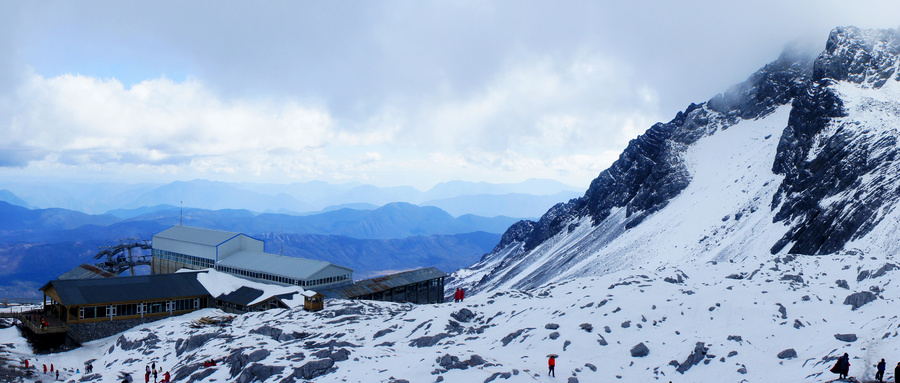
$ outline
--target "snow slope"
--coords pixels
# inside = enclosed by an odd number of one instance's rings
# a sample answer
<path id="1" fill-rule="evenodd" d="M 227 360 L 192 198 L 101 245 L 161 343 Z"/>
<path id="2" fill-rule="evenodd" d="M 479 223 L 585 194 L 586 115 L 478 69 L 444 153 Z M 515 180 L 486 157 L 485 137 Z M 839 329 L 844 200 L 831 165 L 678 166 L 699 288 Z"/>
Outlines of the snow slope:
<path id="1" fill-rule="evenodd" d="M 190 320 L 220 313 L 212 309 L 157 322 L 60 354 L 32 355 L 14 329 L 0 330 L 0 342 L 12 359 L 30 358 L 32 365 L 49 364 L 64 368 L 64 381 L 119 382 L 127 372 L 141 382 L 144 366 L 152 362 L 171 372 L 176 382 L 299 382 L 313 380 L 317 382 L 476 382 L 491 381 L 528 382 L 672 381 L 681 382 L 739 381 L 822 382 L 835 378 L 828 370 L 837 356 L 847 351 L 852 357 L 851 375 L 871 380 L 877 360 L 884 356 L 891 364 L 900 357 L 897 316 L 890 314 L 900 298 L 896 260 L 891 257 L 871 257 L 847 253 L 833 256 L 804 256 L 778 259 L 759 264 L 689 260 L 680 268 L 644 269 L 576 279 L 528 291 L 505 290 L 473 297 L 465 302 L 415 306 L 407 304 L 329 300 L 325 311 L 278 310 L 240 315 L 228 326 L 190 327 Z M 558 353 L 557 378 L 547 377 L 546 354 Z M 875 298 L 855 309 L 844 301 L 854 294 Z M 93 375 L 74 374 L 71 370 L 95 358 Z M 650 351 L 646 356 L 632 356 L 632 349 L 642 343 Z M 853 342 L 836 339 L 835 334 L 853 334 L 857 339 Z M 203 360 L 217 359 L 217 367 L 202 368 Z M 847 302 L 865 302 L 864 297 Z"/>

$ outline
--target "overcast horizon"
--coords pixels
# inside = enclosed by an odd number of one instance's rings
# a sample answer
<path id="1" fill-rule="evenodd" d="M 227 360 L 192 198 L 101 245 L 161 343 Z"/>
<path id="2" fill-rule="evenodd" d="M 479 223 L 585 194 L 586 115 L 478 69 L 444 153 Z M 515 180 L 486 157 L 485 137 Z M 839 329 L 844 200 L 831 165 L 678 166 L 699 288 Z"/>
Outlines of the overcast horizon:
<path id="1" fill-rule="evenodd" d="M 628 142 L 659 121 L 668 121 L 691 103 L 704 102 L 778 57 L 785 45 L 803 43 L 821 51 L 833 27 L 897 28 L 900 4 L 889 1 L 806 1 L 786 2 L 611 2 L 369 2 L 351 3 L 287 2 L 88 2 L 2 3 L 0 12 L 0 106 L 0 182 L 31 179 L 96 182 L 161 183 L 199 179 L 234 182 L 291 183 L 319 180 L 334 183 L 357 182 L 379 186 L 409 185 L 424 190 L 446 181 L 516 183 L 538 177 L 584 188 L 617 158 Z"/>

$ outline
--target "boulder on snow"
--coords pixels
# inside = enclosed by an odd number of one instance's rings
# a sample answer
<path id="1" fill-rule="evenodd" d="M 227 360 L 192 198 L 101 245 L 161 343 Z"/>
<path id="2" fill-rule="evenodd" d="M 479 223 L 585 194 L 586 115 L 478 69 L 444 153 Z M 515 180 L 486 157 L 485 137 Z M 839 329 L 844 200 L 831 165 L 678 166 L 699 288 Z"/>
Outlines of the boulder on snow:
<path id="1" fill-rule="evenodd" d="M 420 348 L 425 347 L 432 347 L 445 338 L 450 337 L 450 335 L 446 333 L 440 333 L 433 336 L 425 336 L 418 338 L 412 340 L 409 344 L 410 347 L 416 347 Z"/>
<path id="2" fill-rule="evenodd" d="M 857 338 L 856 334 L 836 334 L 834 335 L 835 339 L 846 342 L 854 342 L 858 339 Z"/>
<path id="3" fill-rule="evenodd" d="M 521 329 L 509 334 L 503 338 L 501 340 L 503 346 L 507 345 L 524 332 L 524 329 Z"/>
<path id="4" fill-rule="evenodd" d="M 249 383 L 253 381 L 258 381 L 263 382 L 273 375 L 281 374 L 285 367 L 281 366 L 269 366 L 257 363 L 255 363 L 243 369 L 236 381 L 238 383 Z"/>
<path id="5" fill-rule="evenodd" d="M 780 359 L 790 359 L 798 357 L 796 351 L 792 348 L 791 348 L 783 350 L 776 356 Z"/>
<path id="6" fill-rule="evenodd" d="M 310 380 L 328 373 L 334 365 L 334 361 L 330 359 L 322 359 L 308 362 L 299 368 L 295 368 L 293 373 L 288 377 L 281 382 L 289 383 L 294 382 L 298 379 L 303 380 Z"/>
<path id="7" fill-rule="evenodd" d="M 560 335 L 559 332 L 555 332 L 555 331 L 550 334 L 549 333 L 549 338 L 553 340 L 557 339 Z"/>
<path id="8" fill-rule="evenodd" d="M 579 327 L 587 332 L 591 332 L 593 327 L 592 326 L 590 323 L 582 323 Z"/>
<path id="9" fill-rule="evenodd" d="M 863 291 L 854 293 L 846 297 L 843 304 L 847 305 L 851 305 L 851 309 L 855 310 L 864 305 L 872 301 L 876 300 L 877 296 L 873 293 L 869 291 Z"/>
<path id="10" fill-rule="evenodd" d="M 630 351 L 632 357 L 644 357 L 648 355 L 649 355 L 649 348 L 642 342 L 633 347 Z"/>
<path id="11" fill-rule="evenodd" d="M 549 323 L 545 325 L 545 329 L 555 330 L 559 328 L 559 325 L 554 323 Z"/>
<path id="12" fill-rule="evenodd" d="M 467 308 L 463 308 L 458 311 L 451 314 L 451 317 L 455 319 L 460 322 L 466 323 L 470 321 L 475 318 L 476 314 Z"/>

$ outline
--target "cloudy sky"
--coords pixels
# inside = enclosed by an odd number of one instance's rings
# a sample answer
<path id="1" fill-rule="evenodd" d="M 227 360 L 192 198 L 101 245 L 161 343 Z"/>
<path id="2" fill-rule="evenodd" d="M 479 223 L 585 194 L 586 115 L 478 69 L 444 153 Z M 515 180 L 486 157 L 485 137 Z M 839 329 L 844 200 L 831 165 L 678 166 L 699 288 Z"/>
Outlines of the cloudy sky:
<path id="1" fill-rule="evenodd" d="M 691 102 L 703 102 L 777 57 L 787 43 L 809 40 L 821 50 L 834 25 L 895 29 L 900 23 L 900 8 L 895 1 L 541 1 L 510 1 L 372 1 L 350 2 L 274 1 L 250 2 L 120 1 L 2 2 L 0 11 L 0 180 L 55 179 L 96 181 L 157 182 L 197 179 L 284 183 L 314 180 L 428 187 L 447 180 L 517 182 L 530 178 L 548 178 L 583 187 L 618 156 L 627 143 L 657 121 L 667 121 Z"/>

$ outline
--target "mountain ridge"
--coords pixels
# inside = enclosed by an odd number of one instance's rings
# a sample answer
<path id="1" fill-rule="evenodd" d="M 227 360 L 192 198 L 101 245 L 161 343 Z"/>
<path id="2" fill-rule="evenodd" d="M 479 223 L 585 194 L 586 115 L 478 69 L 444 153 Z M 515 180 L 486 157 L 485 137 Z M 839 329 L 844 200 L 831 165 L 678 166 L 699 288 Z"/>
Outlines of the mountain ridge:
<path id="1" fill-rule="evenodd" d="M 727 243 L 741 243 L 754 251 L 749 257 L 761 259 L 779 254 L 832 254 L 862 240 L 894 211 L 899 183 L 895 166 L 898 114 L 899 76 L 890 80 L 897 70 L 900 39 L 896 30 L 866 31 L 853 27 L 843 27 L 832 30 L 825 50 L 814 58 L 790 49 L 739 84 L 701 104 L 692 104 L 667 123 L 657 123 L 629 144 L 617 161 L 595 178 L 583 196 L 551 207 L 538 221 L 519 221 L 504 233 L 496 247 L 477 264 L 456 273 L 452 285 L 468 287 L 473 292 L 501 288 L 531 288 L 566 277 L 601 274 L 638 265 L 643 260 L 666 265 L 689 256 L 723 260 L 748 257 Z M 729 149 L 744 145 L 766 157 L 764 162 Z M 662 234 L 677 231 L 664 225 L 682 225 L 682 239 Z M 709 188 L 736 191 L 734 198 L 716 195 Z M 696 208 L 661 214 L 677 199 L 681 208 Z M 699 209 L 723 210 L 718 222 Z M 651 217 L 669 216 L 668 224 L 656 219 L 647 228 L 639 229 Z M 692 196 L 705 199 L 701 204 L 681 201 Z M 710 172 L 700 185 L 697 178 L 705 170 Z M 655 240 L 671 243 L 669 251 Z M 703 228 L 691 217 L 703 217 Z M 708 164 L 720 160 L 720 169 Z M 720 149 L 705 143 L 717 141 Z M 732 178 L 738 188 L 722 178 Z M 663 254 L 647 254 L 651 248 Z M 663 255 L 675 249 L 675 257 Z M 884 240 L 873 240 L 883 247 Z M 640 232 L 646 239 L 636 238 Z"/>

